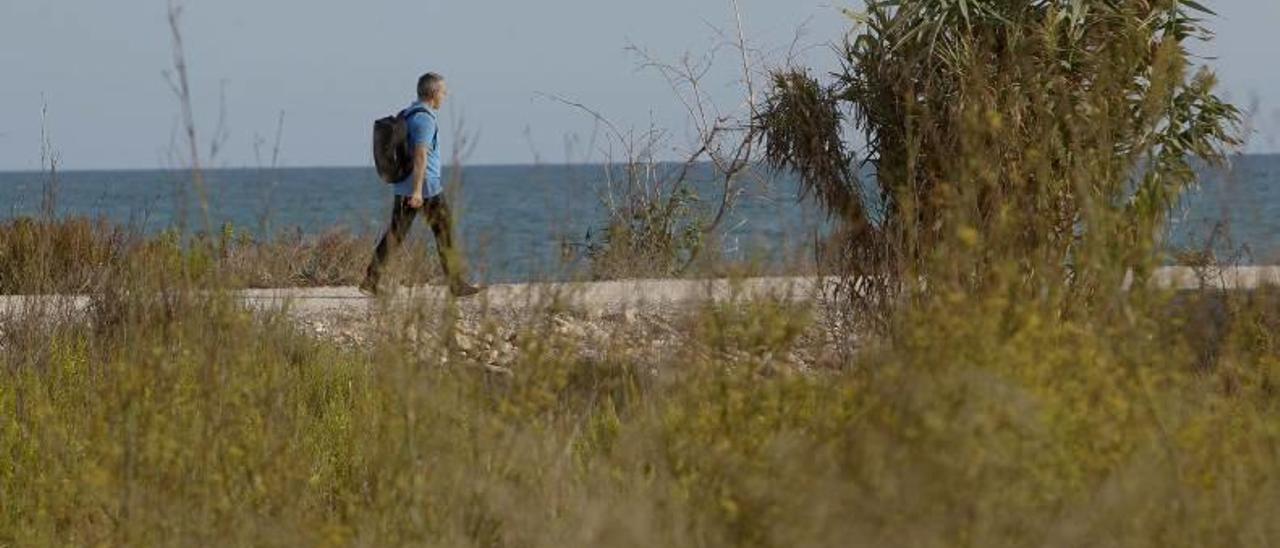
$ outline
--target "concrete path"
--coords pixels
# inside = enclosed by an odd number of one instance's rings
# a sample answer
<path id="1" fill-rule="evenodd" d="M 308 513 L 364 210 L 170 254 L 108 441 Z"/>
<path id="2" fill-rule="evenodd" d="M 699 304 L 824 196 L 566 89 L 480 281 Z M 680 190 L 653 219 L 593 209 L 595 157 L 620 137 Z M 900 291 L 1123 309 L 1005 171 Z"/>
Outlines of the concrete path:
<path id="1" fill-rule="evenodd" d="M 480 296 L 462 302 L 468 307 L 507 309 L 554 302 L 564 307 L 602 312 L 642 308 L 682 306 L 737 297 L 783 296 L 798 300 L 813 299 L 820 285 L 820 278 L 753 278 L 742 280 L 638 280 L 599 282 L 494 285 Z M 354 287 L 245 290 L 237 293 L 247 305 L 257 308 L 288 306 L 309 314 L 358 312 L 377 305 L 378 300 L 364 296 Z M 1205 288 L 1233 290 L 1247 290 L 1269 285 L 1280 286 L 1280 267 L 1241 267 L 1203 271 L 1182 266 L 1159 269 L 1155 277 L 1158 284 L 1164 287 L 1185 290 Z M 0 296 L 0 315 L 20 313 L 34 305 L 59 307 L 71 310 L 83 310 L 90 302 L 86 296 Z M 408 302 L 413 299 L 443 302 L 447 297 L 442 287 L 405 288 L 395 295 L 395 302 Z"/>

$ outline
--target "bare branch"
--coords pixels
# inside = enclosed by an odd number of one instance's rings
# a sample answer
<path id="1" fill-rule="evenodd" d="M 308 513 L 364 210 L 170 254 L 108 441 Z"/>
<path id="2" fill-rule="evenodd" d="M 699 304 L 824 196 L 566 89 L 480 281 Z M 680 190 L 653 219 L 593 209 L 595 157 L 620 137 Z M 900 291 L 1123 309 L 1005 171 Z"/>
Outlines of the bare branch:
<path id="1" fill-rule="evenodd" d="M 58 180 L 58 170 L 60 163 L 60 158 L 52 143 L 52 139 L 48 123 L 48 105 L 42 93 L 41 112 L 41 171 L 48 170 L 48 175 L 45 182 L 42 204 L 42 213 L 47 220 L 52 220 L 56 212 L 56 203 Z"/>
<path id="2" fill-rule="evenodd" d="M 536 95 L 580 110 L 590 115 L 598 122 L 604 125 L 619 142 L 625 142 L 626 140 L 622 133 L 613 122 L 597 111 L 580 102 L 569 99 L 558 95 L 541 92 L 537 92 Z"/>
<path id="3" fill-rule="evenodd" d="M 732 0 L 735 15 L 737 30 L 738 45 L 742 58 L 742 67 L 747 89 L 747 98 L 752 116 L 757 114 L 756 102 L 753 81 L 744 32 L 741 12 L 738 0 Z"/>
<path id="4" fill-rule="evenodd" d="M 196 126 L 194 118 L 188 72 L 180 21 L 183 9 L 177 0 L 168 0 L 168 20 L 171 32 L 173 72 L 169 75 L 170 84 L 177 96 L 181 109 L 181 121 L 190 155 L 188 159 L 192 180 L 197 192 L 203 217 L 205 232 L 211 232 L 208 202 L 200 159 Z"/>
<path id="5" fill-rule="evenodd" d="M 210 143 L 210 149 L 209 162 L 214 163 L 219 153 L 229 139 L 230 135 L 227 125 L 226 88 L 228 80 L 223 79 L 220 81 L 219 100 L 219 112 L 217 125 L 212 139 Z"/>

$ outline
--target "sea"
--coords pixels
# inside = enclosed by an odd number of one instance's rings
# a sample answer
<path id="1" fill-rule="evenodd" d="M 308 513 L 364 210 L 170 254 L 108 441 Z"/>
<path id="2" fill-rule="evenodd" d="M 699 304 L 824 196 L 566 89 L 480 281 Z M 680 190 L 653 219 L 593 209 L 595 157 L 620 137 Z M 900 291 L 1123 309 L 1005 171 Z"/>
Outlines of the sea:
<path id="1" fill-rule="evenodd" d="M 391 189 L 368 167 L 325 167 L 321 168 L 214 169 L 203 172 L 207 218 L 189 172 L 178 170 L 67 171 L 58 173 L 53 187 L 49 174 L 37 172 L 0 172 L 0 220 L 40 215 L 49 207 L 56 216 L 101 218 L 150 234 L 182 226 L 188 232 L 207 230 L 275 236 L 310 236 L 344 230 L 368 239 L 371 249 L 390 219 Z M 680 167 L 661 164 L 630 178 L 622 167 L 599 165 L 470 166 L 445 175 L 467 258 L 487 283 L 514 282 L 571 276 L 583 267 L 583 250 L 600 240 L 610 201 L 615 203 L 626 191 L 627 180 L 662 180 Z M 1187 197 L 1170 225 L 1166 242 L 1171 249 L 1212 249 L 1221 258 L 1244 264 L 1280 264 L 1280 155 L 1247 155 L 1236 158 L 1229 169 L 1201 170 L 1199 187 Z M 832 228 L 828 219 L 789 175 L 758 168 L 738 183 L 735 205 L 722 219 L 715 249 L 726 259 L 778 266 L 812 259 L 813 243 Z M 713 219 L 719 210 L 724 187 L 709 165 L 697 166 L 689 176 L 698 199 L 689 204 L 695 213 Z M 428 229 L 419 222 L 414 238 L 430 237 Z"/>

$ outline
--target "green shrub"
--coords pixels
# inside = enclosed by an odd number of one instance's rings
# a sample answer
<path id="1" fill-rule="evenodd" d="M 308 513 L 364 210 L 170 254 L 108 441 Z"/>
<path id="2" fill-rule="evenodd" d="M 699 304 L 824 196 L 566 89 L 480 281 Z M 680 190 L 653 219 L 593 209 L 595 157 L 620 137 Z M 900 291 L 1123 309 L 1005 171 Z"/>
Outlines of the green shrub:
<path id="1" fill-rule="evenodd" d="M 1055 285 L 1070 279 L 1085 297 L 1129 267 L 1148 272 L 1170 211 L 1197 179 L 1191 165 L 1197 159 L 1217 164 L 1236 142 L 1237 109 L 1213 95 L 1217 80 L 1209 70 L 1193 68 L 1187 44 L 1211 36 L 1201 17 L 1208 9 L 1189 1 L 1128 2 L 1096 1 L 995 2 L 980 0 L 898 2 L 868 1 L 864 12 L 850 13 L 858 26 L 843 47 L 844 67 L 833 84 L 823 84 L 798 67 L 775 71 L 773 92 L 758 121 L 773 165 L 796 170 L 805 186 L 849 230 L 845 271 L 861 277 L 887 271 L 893 281 L 911 281 L 921 274 L 935 283 L 983 284 L 1000 261 L 1014 261 L 1023 277 Z M 857 161 L 873 166 L 879 201 L 864 197 L 853 166 Z M 843 139 L 848 130 L 859 132 L 867 143 L 866 155 L 856 159 Z"/>

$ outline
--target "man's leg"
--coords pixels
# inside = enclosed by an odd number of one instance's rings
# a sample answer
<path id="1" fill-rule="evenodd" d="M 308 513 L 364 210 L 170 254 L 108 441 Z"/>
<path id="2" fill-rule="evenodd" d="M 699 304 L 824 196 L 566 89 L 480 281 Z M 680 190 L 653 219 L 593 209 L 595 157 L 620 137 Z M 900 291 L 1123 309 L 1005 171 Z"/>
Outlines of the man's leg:
<path id="1" fill-rule="evenodd" d="M 375 251 L 374 256 L 368 268 L 364 282 L 360 285 L 361 289 L 371 292 L 377 292 L 385 266 L 391 254 L 397 250 L 407 235 L 418 210 L 409 207 L 408 198 L 401 196 L 395 196 L 392 210 L 390 226 L 384 234 Z"/>
<path id="2" fill-rule="evenodd" d="M 475 294 L 478 290 L 465 281 L 465 266 L 460 253 L 455 244 L 452 214 L 443 195 L 439 195 L 428 200 L 424 205 L 425 214 L 436 240 L 436 246 L 442 267 L 452 293 L 457 296 L 466 296 Z"/>

